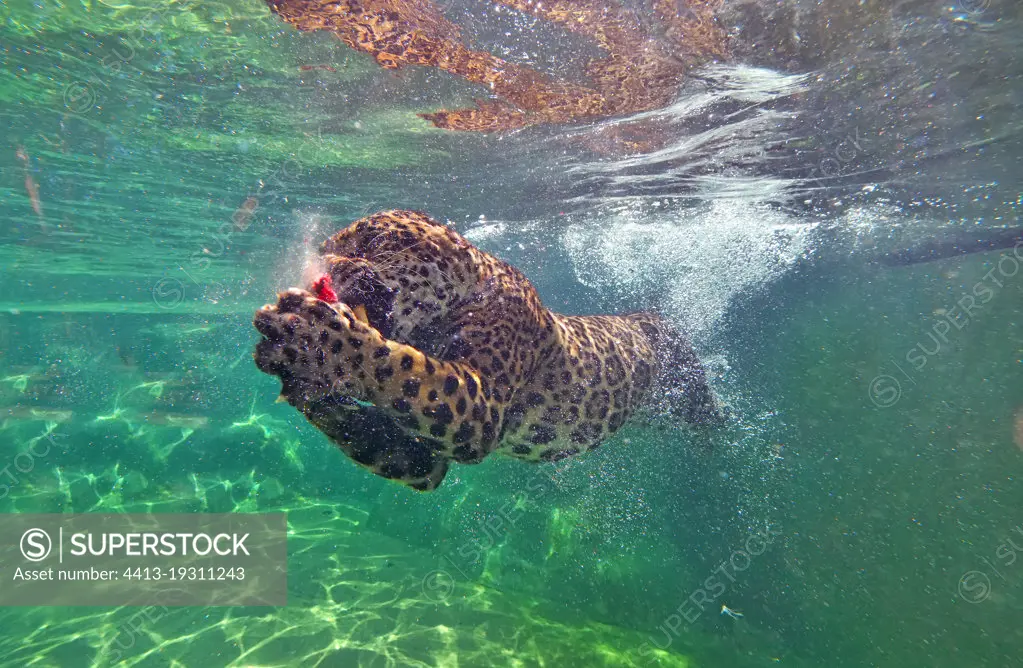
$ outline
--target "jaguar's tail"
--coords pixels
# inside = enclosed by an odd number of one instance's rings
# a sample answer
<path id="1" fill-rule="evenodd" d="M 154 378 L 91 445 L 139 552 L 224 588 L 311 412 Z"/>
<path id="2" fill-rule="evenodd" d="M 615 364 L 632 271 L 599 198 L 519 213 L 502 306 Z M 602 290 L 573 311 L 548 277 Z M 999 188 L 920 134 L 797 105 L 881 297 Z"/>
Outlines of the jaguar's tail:
<path id="1" fill-rule="evenodd" d="M 659 373 L 656 390 L 659 394 L 657 402 L 671 417 L 680 417 L 690 424 L 701 425 L 711 425 L 723 423 L 725 417 L 719 402 L 708 382 L 706 370 L 693 348 L 688 336 L 666 320 L 660 319 L 657 346 L 659 361 Z"/>

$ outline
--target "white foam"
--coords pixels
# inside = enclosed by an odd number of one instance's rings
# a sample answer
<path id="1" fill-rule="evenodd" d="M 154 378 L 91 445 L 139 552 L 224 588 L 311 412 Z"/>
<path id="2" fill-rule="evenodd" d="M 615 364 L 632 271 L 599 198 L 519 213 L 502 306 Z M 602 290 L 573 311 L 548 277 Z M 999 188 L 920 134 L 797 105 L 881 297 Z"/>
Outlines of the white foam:
<path id="1" fill-rule="evenodd" d="M 697 338 L 711 334 L 737 296 L 757 291 L 783 274 L 810 249 L 812 224 L 803 223 L 763 203 L 731 199 L 712 199 L 699 208 L 663 211 L 642 203 L 617 203 L 589 216 L 586 221 L 571 225 L 564 233 L 564 243 L 579 281 L 624 304 L 642 307 L 641 299 L 656 299 L 661 310 Z"/>
<path id="2" fill-rule="evenodd" d="M 502 222 L 490 222 L 481 217 L 479 222 L 465 232 L 463 236 L 475 245 L 479 246 L 492 242 L 501 237 L 506 233 L 506 225 Z"/>
<path id="3" fill-rule="evenodd" d="M 297 227 L 295 234 L 297 238 L 288 245 L 275 274 L 277 278 L 277 289 L 281 290 L 291 287 L 303 287 L 308 289 L 314 280 L 326 271 L 324 259 L 319 255 L 318 248 L 324 237 L 337 229 L 332 220 L 319 212 L 301 211 L 296 213 Z"/>

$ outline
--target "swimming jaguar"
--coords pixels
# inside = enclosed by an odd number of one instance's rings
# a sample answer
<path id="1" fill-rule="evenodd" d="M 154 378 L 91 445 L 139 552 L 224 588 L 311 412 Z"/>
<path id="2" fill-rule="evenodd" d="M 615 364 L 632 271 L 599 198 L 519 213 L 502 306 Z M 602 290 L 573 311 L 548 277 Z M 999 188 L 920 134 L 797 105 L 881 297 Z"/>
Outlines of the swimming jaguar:
<path id="1" fill-rule="evenodd" d="M 475 463 L 496 452 L 531 461 L 554 461 L 591 450 L 614 434 L 637 409 L 659 403 L 665 412 L 695 424 L 717 423 L 722 415 L 703 368 L 686 337 L 658 314 L 567 316 L 545 309 L 534 287 L 518 269 L 478 249 L 453 230 L 419 211 L 385 211 L 360 219 L 321 244 L 326 272 L 306 289 L 290 288 L 255 314 L 254 325 L 262 336 L 253 355 L 259 370 L 281 378 L 281 397 L 300 411 L 352 459 L 377 474 L 423 491 L 437 488 L 452 462 Z"/>

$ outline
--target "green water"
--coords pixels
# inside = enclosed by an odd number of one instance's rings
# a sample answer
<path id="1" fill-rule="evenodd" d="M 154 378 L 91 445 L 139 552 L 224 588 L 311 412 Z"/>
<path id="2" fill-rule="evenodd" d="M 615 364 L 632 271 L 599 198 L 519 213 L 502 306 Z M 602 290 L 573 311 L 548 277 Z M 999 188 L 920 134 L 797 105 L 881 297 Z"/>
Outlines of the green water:
<path id="1" fill-rule="evenodd" d="M 370 211 L 411 206 L 452 221 L 482 247 L 524 269 L 552 308 L 576 314 L 631 307 L 644 296 L 603 293 L 564 248 L 562 232 L 588 215 L 577 201 L 562 201 L 563 162 L 576 141 L 546 129 L 505 138 L 447 134 L 416 118 L 416 112 L 466 104 L 481 93 L 432 71 L 384 72 L 328 35 L 299 33 L 281 24 L 257 1 L 138 3 L 7 0 L 1 5 L 0 160 L 0 466 L 21 462 L 0 504 L 3 513 L 170 512 L 288 512 L 288 606 L 280 608 L 0 608 L 0 666 L 1023 666 L 1023 567 L 1007 544 L 1023 530 L 1022 455 L 1013 433 L 1023 401 L 1023 272 L 1009 275 L 1020 248 L 896 268 L 879 268 L 855 257 L 813 265 L 809 252 L 790 259 L 802 269 L 759 277 L 728 296 L 726 313 L 696 339 L 734 419 L 708 434 L 668 425 L 629 424 L 601 449 L 568 464 L 535 466 L 492 456 L 478 466 L 455 466 L 437 492 L 418 494 L 358 468 L 287 404 L 273 403 L 280 385 L 252 365 L 252 313 L 297 279 L 304 254 L 324 237 Z M 935 347 L 929 332 L 983 282 L 992 296 L 946 334 L 920 370 L 904 361 L 914 346 Z M 698 266 L 723 286 L 752 261 L 733 252 L 731 261 Z M 503 223 L 502 236 L 483 236 L 480 215 Z M 724 304 L 712 289 L 688 303 Z M 622 227 L 596 207 L 598 227 Z M 39 211 L 34 210 L 27 176 L 37 184 Z M 884 224 L 862 234 L 884 240 Z M 299 69 L 328 62 L 336 71 Z"/>

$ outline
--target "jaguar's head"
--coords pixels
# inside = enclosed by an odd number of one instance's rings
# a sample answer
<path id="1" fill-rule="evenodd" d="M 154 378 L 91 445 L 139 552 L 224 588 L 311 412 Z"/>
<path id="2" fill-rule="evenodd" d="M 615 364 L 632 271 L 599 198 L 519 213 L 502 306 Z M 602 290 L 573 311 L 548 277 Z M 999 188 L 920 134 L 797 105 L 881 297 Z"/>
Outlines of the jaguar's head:
<path id="1" fill-rule="evenodd" d="M 327 240 L 320 247 L 337 301 L 350 307 L 358 316 L 388 339 L 411 345 L 428 355 L 439 355 L 448 346 L 457 326 L 457 315 L 474 302 L 483 287 L 476 250 L 463 238 L 447 227 L 418 212 L 390 211 L 375 214 L 359 220 Z"/>

